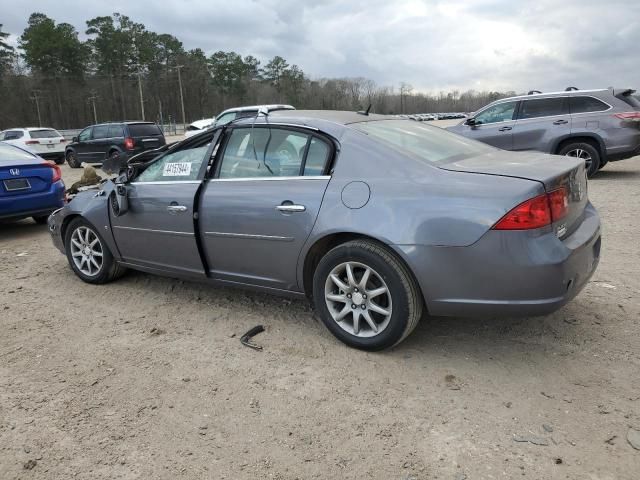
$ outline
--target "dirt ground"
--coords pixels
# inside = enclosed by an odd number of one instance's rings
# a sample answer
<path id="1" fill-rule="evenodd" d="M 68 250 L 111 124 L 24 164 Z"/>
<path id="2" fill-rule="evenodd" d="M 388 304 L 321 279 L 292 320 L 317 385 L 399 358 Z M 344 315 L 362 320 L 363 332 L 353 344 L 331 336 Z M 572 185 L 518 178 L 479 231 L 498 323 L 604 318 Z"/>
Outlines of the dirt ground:
<path id="1" fill-rule="evenodd" d="M 640 314 L 640 158 L 608 165 L 589 185 L 591 198 L 602 216 L 604 232 L 601 263 L 592 281 L 573 302 L 549 317 L 520 319 L 478 319 L 434 318 L 422 323 L 404 343 L 390 351 L 374 354 L 348 349 L 332 337 L 318 321 L 307 303 L 229 289 L 217 289 L 134 272 L 107 286 L 84 285 L 71 271 L 64 256 L 54 249 L 46 229 L 28 220 L 0 226 L 0 479 L 120 478 L 125 479 L 337 479 L 562 479 L 637 480 L 640 476 L 640 454 L 627 439 L 631 428 L 640 430 Z M 239 344 L 239 335 L 259 323 L 267 329 L 254 340 L 265 348 L 256 352 Z M 79 176 L 79 171 L 62 168 L 68 185 Z"/>

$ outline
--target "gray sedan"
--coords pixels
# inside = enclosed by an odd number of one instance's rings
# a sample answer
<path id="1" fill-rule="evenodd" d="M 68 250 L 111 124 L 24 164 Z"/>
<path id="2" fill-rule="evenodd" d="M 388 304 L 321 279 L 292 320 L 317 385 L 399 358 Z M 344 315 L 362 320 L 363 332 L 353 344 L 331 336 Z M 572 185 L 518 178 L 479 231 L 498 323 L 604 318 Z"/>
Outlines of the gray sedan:
<path id="1" fill-rule="evenodd" d="M 127 268 L 214 284 L 247 287 L 277 294 L 310 298 L 327 328 L 340 340 L 358 349 L 379 350 L 398 344 L 413 330 L 422 316 L 545 315 L 561 307 L 581 290 L 597 266 L 601 244 L 599 215 L 588 200 L 584 162 L 574 158 L 534 153 L 508 153 L 435 127 L 407 120 L 359 113 L 323 111 L 284 111 L 243 119 L 202 133 L 172 146 L 151 160 L 131 160 L 127 172 L 94 190 L 83 192 L 49 218 L 49 227 L 55 246 L 66 255 L 73 271 L 85 282 L 101 284 L 118 278 Z"/>

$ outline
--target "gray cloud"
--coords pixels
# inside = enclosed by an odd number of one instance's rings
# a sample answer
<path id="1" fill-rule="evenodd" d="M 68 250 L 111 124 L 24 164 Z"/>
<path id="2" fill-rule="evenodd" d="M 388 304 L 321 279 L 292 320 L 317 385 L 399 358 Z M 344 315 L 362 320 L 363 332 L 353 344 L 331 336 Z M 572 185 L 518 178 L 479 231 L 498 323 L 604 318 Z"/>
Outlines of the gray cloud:
<path id="1" fill-rule="evenodd" d="M 263 60 L 279 54 L 299 66 L 311 77 L 365 76 L 383 85 L 396 86 L 407 81 L 417 90 L 434 91 L 451 89 L 556 90 L 572 84 L 582 88 L 610 86 L 638 86 L 638 33 L 640 29 L 640 2 L 636 0 L 579 0 L 522 2 L 510 0 L 340 0 L 321 0 L 307 3 L 294 0 L 179 0 L 95 1 L 91 3 L 63 0 L 52 2 L 23 0 L 5 11 L 1 20 L 15 41 L 24 28 L 29 14 L 35 11 L 46 13 L 57 21 L 70 23 L 83 33 L 86 19 L 119 11 L 157 32 L 174 34 L 188 48 L 201 47 L 208 53 L 220 50 L 234 50 L 244 55 L 252 54 Z"/>

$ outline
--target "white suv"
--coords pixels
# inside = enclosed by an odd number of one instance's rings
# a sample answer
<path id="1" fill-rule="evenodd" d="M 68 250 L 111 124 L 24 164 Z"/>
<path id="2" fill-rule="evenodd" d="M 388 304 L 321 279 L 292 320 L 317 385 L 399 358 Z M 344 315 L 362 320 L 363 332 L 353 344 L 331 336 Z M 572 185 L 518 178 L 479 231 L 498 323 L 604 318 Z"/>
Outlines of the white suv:
<path id="1" fill-rule="evenodd" d="M 29 151 L 45 159 L 54 160 L 56 164 L 60 164 L 64 163 L 65 157 L 65 149 L 67 140 L 56 130 L 49 128 L 37 128 L 14 128 L 5 130 L 0 133 L 0 140 Z"/>

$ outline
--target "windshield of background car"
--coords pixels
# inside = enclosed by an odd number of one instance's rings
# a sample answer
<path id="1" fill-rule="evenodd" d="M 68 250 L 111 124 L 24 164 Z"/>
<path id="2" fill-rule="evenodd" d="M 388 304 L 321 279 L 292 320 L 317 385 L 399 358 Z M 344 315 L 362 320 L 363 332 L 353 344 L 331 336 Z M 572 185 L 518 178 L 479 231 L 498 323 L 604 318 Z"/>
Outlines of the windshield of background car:
<path id="1" fill-rule="evenodd" d="M 29 132 L 31 139 L 50 138 L 58 138 L 62 136 L 55 130 L 51 129 L 43 129 L 41 130 L 32 130 Z"/>
<path id="2" fill-rule="evenodd" d="M 410 120 L 383 120 L 351 124 L 352 127 L 400 151 L 409 153 L 429 163 L 435 163 L 455 161 L 487 153 L 495 149 L 487 145 L 446 131 L 440 128 L 426 125 Z"/>

